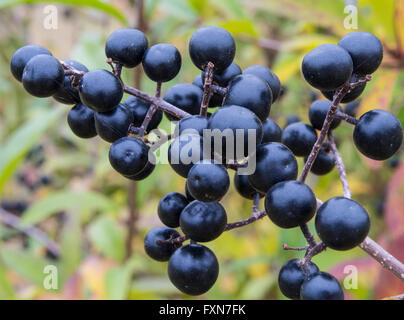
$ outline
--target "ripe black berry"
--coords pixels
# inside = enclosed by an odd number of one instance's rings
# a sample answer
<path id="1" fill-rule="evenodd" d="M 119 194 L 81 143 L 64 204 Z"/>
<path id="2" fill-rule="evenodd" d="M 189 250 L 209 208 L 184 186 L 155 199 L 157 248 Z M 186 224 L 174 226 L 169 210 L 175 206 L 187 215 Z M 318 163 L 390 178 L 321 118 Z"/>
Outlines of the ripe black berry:
<path id="1" fill-rule="evenodd" d="M 177 192 L 170 192 L 163 197 L 160 201 L 158 205 L 158 215 L 163 224 L 167 226 L 172 228 L 176 228 L 180 225 L 179 221 L 182 210 L 187 206 L 189 202 L 186 197 L 181 194 Z"/>
<path id="2" fill-rule="evenodd" d="M 403 129 L 398 119 L 391 113 L 384 110 L 376 109 L 368 112 L 362 115 L 355 127 L 353 134 L 354 143 L 361 153 L 370 158 L 376 160 L 385 160 L 389 158 L 398 150 L 401 145 L 403 137 Z"/>
<path id="3" fill-rule="evenodd" d="M 109 160 L 113 168 L 121 174 L 126 176 L 130 176 L 138 174 L 141 170 L 145 168 L 148 160 L 148 148 L 144 142 L 139 139 L 132 137 L 123 137 L 114 142 L 111 146 L 109 152 Z"/>
<path id="4" fill-rule="evenodd" d="M 286 145 L 296 156 L 308 156 L 310 153 L 317 139 L 317 134 L 313 127 L 302 122 L 296 122 L 288 126 L 283 130 L 282 137 L 282 143 Z"/>
<path id="5" fill-rule="evenodd" d="M 22 77 L 22 83 L 27 92 L 36 97 L 49 97 L 56 93 L 58 89 L 62 86 L 64 78 L 64 71 L 62 66 L 58 60 L 52 56 L 47 54 L 41 54 L 35 56 L 29 60 L 24 69 Z"/>
<path id="6" fill-rule="evenodd" d="M 123 104 L 119 104 L 117 107 L 110 111 L 102 113 L 95 113 L 95 124 L 97 132 L 100 137 L 106 141 L 111 143 L 127 135 L 128 129 L 130 125 L 133 121 L 133 117 L 131 112 Z"/>
<path id="7" fill-rule="evenodd" d="M 87 72 L 81 79 L 79 87 L 79 93 L 81 101 L 87 106 L 98 112 L 106 112 L 115 108 L 121 101 L 123 94 L 122 84 L 116 76 L 110 72 L 102 69 L 98 69 Z"/>
<path id="8" fill-rule="evenodd" d="M 366 32 L 351 32 L 343 37 L 338 44 L 346 50 L 347 50 L 350 55 L 352 59 L 353 63 L 354 72 L 363 75 L 370 74 L 374 72 L 379 66 L 383 58 L 383 49 L 382 45 L 380 41 L 377 37 L 370 33 Z"/>
<path id="9" fill-rule="evenodd" d="M 353 117 L 356 117 L 357 113 L 360 103 L 359 101 L 352 101 L 354 102 L 347 103 L 345 106 L 345 113 Z"/>
<path id="10" fill-rule="evenodd" d="M 319 208 L 315 219 L 315 223 L 317 234 L 326 245 L 331 248 L 337 250 L 349 250 L 360 244 L 366 237 L 370 228 L 370 221 L 368 213 L 360 204 L 353 200 L 341 197 L 336 197 L 328 200 Z"/>
<path id="11" fill-rule="evenodd" d="M 222 87 L 227 87 L 230 81 L 235 77 L 241 74 L 242 72 L 241 68 L 234 62 L 232 62 L 229 67 L 228 67 L 220 74 L 215 73 L 213 76 L 213 82 Z M 205 72 L 202 72 L 201 77 L 202 83 L 206 82 L 205 81 Z"/>
<path id="12" fill-rule="evenodd" d="M 311 105 L 309 109 L 309 119 L 313 127 L 318 130 L 321 130 L 327 114 L 329 109 L 330 109 L 332 102 L 324 100 L 315 100 Z M 335 118 L 332 122 L 330 126 L 331 130 L 335 129 L 341 123 L 341 119 Z M 338 106 L 339 111 L 343 112 L 340 106 Z"/>
<path id="13" fill-rule="evenodd" d="M 333 153 L 330 149 L 326 144 L 323 144 L 312 166 L 310 171 L 315 174 L 318 175 L 323 175 L 327 174 L 332 171 L 335 166 L 335 158 Z M 305 162 L 307 162 L 308 157 L 305 157 Z"/>
<path id="14" fill-rule="evenodd" d="M 363 82 L 354 88 L 342 98 L 341 103 L 348 103 L 353 101 L 359 97 L 363 92 L 364 91 L 366 86 L 366 82 Z M 322 93 L 325 97 L 331 101 L 332 101 L 336 92 L 335 90 L 333 91 L 322 91 Z M 350 81 L 350 83 L 354 83 L 358 81 L 360 79 L 356 74 L 352 74 Z"/>
<path id="15" fill-rule="evenodd" d="M 200 69 L 204 71 L 210 61 L 214 64 L 214 72 L 220 74 L 230 65 L 234 58 L 235 54 L 235 43 L 231 34 L 226 30 L 222 28 L 214 26 L 208 26 L 197 29 L 193 34 L 189 43 L 189 48 L 190 56 L 194 64 Z"/>
<path id="16" fill-rule="evenodd" d="M 330 274 L 325 272 L 320 272 L 313 275 L 303 282 L 300 291 L 300 298 L 303 300 L 344 300 L 344 294 L 342 288 L 337 279 Z"/>
<path id="17" fill-rule="evenodd" d="M 180 216 L 180 227 L 184 234 L 194 241 L 203 242 L 211 241 L 219 237 L 222 233 L 227 223 L 227 216 L 225 210 L 219 202 L 203 202 L 196 200 L 193 201 L 185 207 Z"/>
<path id="18" fill-rule="evenodd" d="M 289 180 L 296 180 L 298 168 L 296 159 L 291 151 L 287 147 L 282 144 L 274 142 L 258 145 L 255 153 L 250 156 L 256 159 L 256 169 L 254 173 L 248 176 L 248 180 L 254 188 L 262 193 L 266 193 L 273 185 L 279 182 Z"/>
<path id="19" fill-rule="evenodd" d="M 185 132 L 191 133 L 198 134 L 203 137 L 203 130 L 208 128 L 208 119 L 205 117 L 198 115 L 195 115 L 181 119 L 177 125 L 178 129 L 178 135 L 180 135 L 184 133 Z"/>
<path id="20" fill-rule="evenodd" d="M 286 120 L 284 128 L 285 128 L 291 124 L 296 122 L 300 122 L 302 120 L 296 115 L 295 115 L 291 114 L 293 115 L 288 115 L 286 118 Z"/>
<path id="21" fill-rule="evenodd" d="M 301 287 L 305 279 L 319 272 L 318 266 L 311 262 L 309 262 L 306 268 L 306 275 L 303 269 L 303 267 L 299 265 L 299 259 L 292 259 L 283 265 L 279 273 L 278 280 L 278 284 L 282 293 L 287 297 L 291 299 L 298 300 L 300 299 L 300 295 Z"/>
<path id="22" fill-rule="evenodd" d="M 133 118 L 133 124 L 136 128 L 141 126 L 150 107 L 150 103 L 149 103 L 134 96 L 129 96 L 123 103 L 126 107 L 128 109 L 132 112 Z M 157 128 L 161 121 L 163 116 L 162 110 L 156 110 L 153 116 L 148 125 L 147 132 Z"/>
<path id="23" fill-rule="evenodd" d="M 182 247 L 175 251 L 171 257 L 168 264 L 168 275 L 171 282 L 182 292 L 189 295 L 200 295 L 208 291 L 214 284 L 218 278 L 219 270 L 219 265 L 216 257 L 210 249 L 202 245 L 196 244 L 190 244 Z"/>
<path id="24" fill-rule="evenodd" d="M 254 112 L 261 121 L 263 121 L 268 117 L 272 102 L 272 93 L 267 83 L 262 79 L 251 74 L 244 74 L 236 77 L 230 82 L 227 93 L 223 101 L 223 105 L 235 105 L 242 106 Z"/>
<path id="25" fill-rule="evenodd" d="M 316 209 L 316 197 L 310 188 L 306 185 L 297 181 L 284 181 L 276 184 L 271 187 L 266 194 L 265 203 L 265 209 L 270 219 L 278 226 L 282 228 L 293 228 L 308 222 L 314 216 Z"/>
<path id="26" fill-rule="evenodd" d="M 192 201 L 196 200 L 190 193 L 188 189 L 186 182 L 185 185 L 185 190 L 186 200 L 187 198 L 188 202 L 192 202 Z"/>
<path id="27" fill-rule="evenodd" d="M 192 84 L 182 83 L 173 86 L 168 89 L 164 95 L 164 100 L 185 111 L 193 115 L 199 114 L 202 100 L 203 92 L 199 87 Z M 166 114 L 167 118 L 171 120 L 177 120 L 175 117 L 167 113 Z"/>
<path id="28" fill-rule="evenodd" d="M 282 130 L 275 121 L 272 120 L 268 118 L 263 123 L 262 121 L 263 131 L 263 137 L 261 143 L 276 142 L 281 142 L 282 134 Z"/>
<path id="29" fill-rule="evenodd" d="M 22 80 L 23 71 L 26 65 L 34 56 L 42 54 L 48 55 L 52 56 L 51 52 L 45 48 L 41 46 L 37 45 L 28 45 L 20 48 L 14 53 L 11 59 L 10 64 L 10 69 L 13 75 L 17 80 L 21 82 Z"/>
<path id="30" fill-rule="evenodd" d="M 79 92 L 78 89 L 72 86 L 71 76 L 65 76 L 63 84 L 57 91 L 53 96 L 54 99 L 61 103 L 66 104 L 75 104 L 80 102 Z M 88 72 L 88 70 L 85 66 L 78 62 L 73 60 L 65 60 L 64 62 L 79 71 Z"/>
<path id="31" fill-rule="evenodd" d="M 69 111 L 67 119 L 68 124 L 74 134 L 81 138 L 91 138 L 97 135 L 96 128 L 95 129 L 94 111 L 90 109 L 83 104 L 79 103 Z"/>
<path id="32" fill-rule="evenodd" d="M 176 230 L 164 227 L 159 227 L 153 229 L 148 232 L 144 240 L 144 247 L 147 254 L 153 259 L 159 261 L 168 261 L 177 248 L 173 244 L 169 243 L 158 243 L 158 241 L 162 241 L 171 239 L 176 238 L 180 236 Z"/>
<path id="33" fill-rule="evenodd" d="M 254 65 L 247 68 L 243 71 L 243 74 L 251 74 L 259 77 L 266 81 L 270 88 L 271 89 L 273 98 L 272 103 L 276 101 L 279 96 L 281 88 L 281 86 L 278 76 L 269 69 L 263 66 L 259 65 Z"/>
<path id="34" fill-rule="evenodd" d="M 181 56 L 177 48 L 170 44 L 165 43 L 161 43 L 152 46 L 146 50 L 142 62 L 143 68 L 147 76 L 152 80 L 156 82 L 166 82 L 172 80 L 178 73 L 181 67 Z"/>
<path id="35" fill-rule="evenodd" d="M 234 176 L 234 184 L 236 189 L 239 194 L 245 198 L 252 200 L 257 193 L 261 194 L 260 195 L 260 198 L 264 196 L 263 194 L 254 189 L 248 180 L 248 175 L 240 175 L 236 172 Z"/>
<path id="36" fill-rule="evenodd" d="M 320 90 L 330 91 L 337 89 L 349 81 L 353 70 L 353 65 L 351 57 L 345 49 L 335 44 L 323 44 L 309 52 L 304 58 L 302 64 L 302 72 L 307 82 L 314 87 Z"/>
<path id="37" fill-rule="evenodd" d="M 135 29 L 118 29 L 111 34 L 108 38 L 106 42 L 105 51 L 107 57 L 112 59 L 115 62 L 119 63 L 128 68 L 132 68 L 136 66 L 141 62 L 148 45 L 147 39 L 144 34 L 140 31 Z"/>
<path id="38" fill-rule="evenodd" d="M 151 175 L 155 168 L 155 164 L 149 161 L 148 160 L 145 166 L 141 171 L 136 174 L 132 175 L 123 175 L 128 179 L 136 181 L 140 181 L 145 179 L 149 176 Z"/>
<path id="39" fill-rule="evenodd" d="M 189 191 L 194 198 L 200 201 L 208 202 L 215 201 L 219 201 L 228 191 L 230 184 L 230 180 L 226 169 L 223 165 L 212 162 L 210 159 L 206 161 L 203 161 L 194 165 L 190 170 L 187 177 L 187 186 Z"/>

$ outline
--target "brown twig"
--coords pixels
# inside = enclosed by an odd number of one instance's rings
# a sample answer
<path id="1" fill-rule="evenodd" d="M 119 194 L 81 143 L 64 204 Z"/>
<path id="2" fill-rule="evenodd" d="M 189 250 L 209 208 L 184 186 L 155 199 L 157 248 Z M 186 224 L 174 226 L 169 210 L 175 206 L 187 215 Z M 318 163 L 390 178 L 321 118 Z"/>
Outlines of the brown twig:
<path id="1" fill-rule="evenodd" d="M 345 121 L 350 124 L 355 125 L 359 122 L 358 121 L 356 118 L 349 115 L 338 110 L 335 115 L 335 118 L 337 118 Z"/>
<path id="2" fill-rule="evenodd" d="M 211 95 L 211 87 L 212 83 L 213 75 L 214 64 L 212 62 L 208 62 L 208 63 L 205 74 L 204 90 L 203 94 L 202 103 L 201 101 L 200 115 L 206 117 L 207 113 L 207 110 L 209 103 Z"/>
<path id="3" fill-rule="evenodd" d="M 308 224 L 304 224 L 299 226 L 306 240 L 310 247 L 315 247 L 317 244 L 316 240 L 315 240 L 313 235 L 311 233 L 307 225 Z"/>
<path id="4" fill-rule="evenodd" d="M 143 137 L 145 133 L 146 133 L 150 122 L 152 118 L 157 110 L 157 108 L 153 103 L 149 108 L 141 125 L 138 132 L 139 137 Z M 161 94 L 161 90 L 162 84 L 161 82 L 157 82 L 155 98 L 160 98 Z"/>
<path id="5" fill-rule="evenodd" d="M 330 132 L 329 131 L 328 138 L 330 145 L 331 151 L 333 152 L 335 159 L 335 161 L 340 178 L 343 188 L 343 196 L 347 198 L 351 198 L 351 192 L 349 186 L 349 184 L 347 178 L 344 164 L 341 155 L 338 150 L 336 144 L 335 139 L 332 133 Z"/>
<path id="6" fill-rule="evenodd" d="M 310 248 L 308 244 L 306 247 L 299 248 L 291 247 L 289 245 L 285 244 L 282 245 L 283 250 L 299 251 L 305 251 L 309 249 Z"/>
<path id="7" fill-rule="evenodd" d="M 305 257 L 301 259 L 300 264 L 300 265 L 304 266 L 307 265 L 308 261 L 309 263 L 313 257 L 318 254 L 326 250 L 326 246 L 323 242 L 319 242 L 313 247 L 309 248 L 306 252 L 306 253 Z"/>

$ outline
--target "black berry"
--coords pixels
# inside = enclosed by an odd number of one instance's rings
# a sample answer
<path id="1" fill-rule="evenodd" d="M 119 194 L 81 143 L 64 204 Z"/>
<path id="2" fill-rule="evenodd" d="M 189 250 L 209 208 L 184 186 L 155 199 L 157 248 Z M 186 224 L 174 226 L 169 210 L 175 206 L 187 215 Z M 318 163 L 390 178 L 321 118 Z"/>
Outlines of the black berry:
<path id="1" fill-rule="evenodd" d="M 332 102 L 324 100 L 315 100 L 311 105 L 309 109 L 309 119 L 313 127 L 318 130 L 321 130 L 327 114 L 331 106 Z M 341 122 L 341 120 L 337 118 L 336 118 L 331 122 L 330 129 L 332 130 L 339 126 Z M 338 106 L 338 110 L 342 112 L 342 110 L 340 106 Z"/>
<path id="2" fill-rule="evenodd" d="M 266 81 L 270 88 L 272 92 L 273 99 L 272 102 L 275 102 L 278 98 L 280 94 L 281 89 L 281 85 L 278 76 L 269 69 L 263 66 L 259 65 L 254 65 L 247 68 L 243 71 L 243 74 L 251 74 L 259 77 Z"/>
<path id="3" fill-rule="evenodd" d="M 186 182 L 185 185 L 185 190 L 186 200 L 187 198 L 188 202 L 192 202 L 192 201 L 196 200 L 190 193 L 188 189 Z"/>
<path id="4" fill-rule="evenodd" d="M 354 88 L 349 91 L 341 100 L 341 103 L 348 103 L 353 101 L 359 97 L 362 94 L 366 87 L 366 82 L 362 82 L 362 83 L 358 85 Z M 322 91 L 322 93 L 325 97 L 331 101 L 332 101 L 336 92 L 335 90 L 333 91 Z M 352 74 L 350 81 L 350 83 L 354 83 L 358 82 L 360 78 L 356 74 Z"/>
<path id="5" fill-rule="evenodd" d="M 318 175 L 323 175 L 327 174 L 332 171 L 335 166 L 335 158 L 333 153 L 330 149 L 330 148 L 327 144 L 323 144 L 312 166 L 310 171 L 315 174 Z M 305 162 L 307 162 L 308 157 L 305 157 Z"/>
<path id="6" fill-rule="evenodd" d="M 133 96 L 129 96 L 123 103 L 126 107 L 128 109 L 132 112 L 133 118 L 133 124 L 136 128 L 141 126 L 150 107 L 150 103 Z M 163 114 L 162 110 L 156 110 L 153 116 L 148 125 L 147 132 L 149 132 L 154 129 L 156 129 L 162 120 Z"/>
<path id="7" fill-rule="evenodd" d="M 268 118 L 263 123 L 262 121 L 263 131 L 263 137 L 261 143 L 276 142 L 281 142 L 282 134 L 282 130 L 275 121 L 272 120 Z"/>
<path id="8" fill-rule="evenodd" d="M 213 78 L 213 82 L 218 85 L 222 87 L 227 87 L 230 81 L 235 77 L 241 74 L 242 72 L 241 68 L 234 62 L 232 62 L 221 74 L 214 73 Z M 202 72 L 201 76 L 201 80 L 203 84 L 205 81 L 205 72 Z"/>
<path id="9" fill-rule="evenodd" d="M 211 108 L 221 106 L 223 102 L 223 96 L 217 93 L 215 93 L 213 92 L 209 101 L 209 103 L 208 107 Z M 204 89 L 204 83 L 202 80 L 202 73 L 197 76 L 194 79 L 192 83 L 193 84 L 197 86 L 203 91 Z"/>
<path id="10" fill-rule="evenodd" d="M 317 139 L 317 134 L 313 127 L 302 122 L 297 122 L 291 124 L 284 129 L 282 135 L 282 143 L 286 145 L 296 156 L 308 156 L 310 153 Z"/>
<path id="11" fill-rule="evenodd" d="M 96 128 L 95 129 L 94 111 L 90 109 L 83 104 L 79 103 L 69 111 L 67 119 L 68 124 L 74 134 L 81 138 L 91 138 L 97 135 Z"/>
<path id="12" fill-rule="evenodd" d="M 344 294 L 342 288 L 337 279 L 330 274 L 325 272 L 320 272 L 313 275 L 303 282 L 300 291 L 300 298 L 303 300 L 344 300 Z"/>
<path id="13" fill-rule="evenodd" d="M 180 225 L 179 221 L 182 210 L 187 206 L 189 202 L 186 197 L 181 194 L 177 192 L 170 192 L 163 197 L 160 201 L 158 205 L 158 215 L 163 224 L 167 226 L 172 228 L 176 228 Z"/>
<path id="14" fill-rule="evenodd" d="M 178 135 L 180 135 L 184 133 L 185 132 L 191 133 L 198 134 L 203 137 L 203 130 L 207 129 L 208 127 L 208 119 L 205 117 L 198 115 L 192 115 L 194 116 L 187 117 L 180 120 L 177 125 L 178 129 Z"/>
<path id="15" fill-rule="evenodd" d="M 153 229 L 148 232 L 144 240 L 144 247 L 147 254 L 153 259 L 159 261 L 168 261 L 177 248 L 176 248 L 174 244 L 168 243 L 158 243 L 159 241 L 163 241 L 176 238 L 180 236 L 177 231 L 169 228 L 163 227 L 159 227 Z"/>
<path id="16" fill-rule="evenodd" d="M 261 193 L 260 193 L 255 189 L 252 186 L 248 180 L 248 175 L 241 175 L 236 172 L 234 176 L 234 184 L 236 189 L 239 194 L 245 198 L 252 200 L 257 193 L 259 193 L 261 197 L 265 196 Z"/>
<path id="17" fill-rule="evenodd" d="M 144 168 L 139 172 L 133 175 L 125 175 L 126 178 L 132 180 L 136 181 L 140 181 L 145 179 L 149 176 L 151 175 L 155 168 L 155 164 L 153 162 L 149 161 L 148 160 Z"/>
<path id="18" fill-rule="evenodd" d="M 345 106 L 345 113 L 353 117 L 356 117 L 357 113 L 360 103 L 359 101 L 352 101 L 354 102 L 347 103 Z"/>

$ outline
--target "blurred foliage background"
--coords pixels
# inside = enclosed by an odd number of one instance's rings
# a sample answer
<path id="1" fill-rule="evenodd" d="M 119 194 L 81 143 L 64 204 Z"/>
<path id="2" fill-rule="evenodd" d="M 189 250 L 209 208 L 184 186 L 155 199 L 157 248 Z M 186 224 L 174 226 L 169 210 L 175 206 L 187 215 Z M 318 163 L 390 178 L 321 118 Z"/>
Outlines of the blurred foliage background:
<path id="1" fill-rule="evenodd" d="M 77 59 L 90 69 L 106 68 L 104 46 L 107 37 L 114 29 L 139 25 L 136 1 L 124 0 L 99 1 L 95 0 L 70 1 L 0 0 L 0 196 L 2 208 L 0 214 L 0 299 L 142 299 L 191 298 L 183 295 L 170 284 L 166 272 L 166 264 L 153 261 L 145 255 L 142 240 L 149 229 L 160 225 L 156 210 L 159 199 L 170 191 L 184 192 L 185 180 L 174 173 L 168 165 L 159 165 L 151 176 L 130 189 L 129 198 L 135 197 L 136 232 L 132 241 L 133 252 L 127 257 L 126 246 L 128 230 L 128 182 L 110 167 L 107 154 L 109 145 L 100 139 L 82 140 L 76 138 L 67 126 L 66 119 L 69 108 L 50 99 L 39 99 L 29 96 L 11 75 L 8 64 L 14 51 L 24 44 L 39 44 L 45 46 L 59 59 Z M 163 90 L 178 82 L 191 82 L 200 71 L 191 64 L 187 48 L 189 37 L 199 26 L 218 25 L 233 33 L 237 43 L 236 62 L 243 68 L 253 64 L 262 64 L 272 68 L 287 89 L 282 99 L 272 106 L 271 117 L 283 127 L 288 115 L 296 115 L 308 123 L 307 113 L 313 93 L 301 76 L 300 66 L 303 55 L 316 46 L 328 42 L 336 43 L 340 37 L 351 31 L 344 28 L 345 0 L 144 0 L 145 31 L 150 43 L 167 42 L 177 46 L 183 56 L 183 66 L 178 77 L 163 86 Z M 296 247 L 306 245 L 299 229 L 280 230 L 266 218 L 255 224 L 223 234 L 219 239 L 207 244 L 217 255 L 221 268 L 219 278 L 212 290 L 197 299 L 284 299 L 277 286 L 278 271 L 283 263 L 301 253 L 281 250 L 283 242 Z M 368 209 L 372 220 L 371 235 L 403 262 L 404 254 L 404 167 L 400 162 L 400 154 L 383 163 L 365 159 L 355 150 L 352 140 L 352 126 L 343 123 L 336 131 L 354 198 Z M 358 30 L 372 32 L 380 38 L 385 48 L 384 62 L 362 96 L 358 115 L 374 108 L 390 109 L 404 125 L 404 97 L 402 93 L 404 52 L 404 0 L 358 0 Z M 346 297 L 352 299 L 382 298 L 404 292 L 404 285 L 358 249 L 345 252 L 327 251 L 313 259 L 322 270 L 327 270 L 343 281 L 345 267 L 350 264 L 358 268 L 359 287 L 346 291 Z M 338 174 L 335 170 L 324 177 L 309 176 L 308 183 L 322 201 L 342 193 Z M 251 202 L 241 198 L 232 187 L 222 202 L 227 211 L 229 221 L 241 220 L 251 215 Z M 57 265 L 59 273 L 59 286 L 57 290 L 44 290 L 44 265 Z M 58 14 L 57 29 L 44 29 L 45 7 L 55 4 Z M 143 76 L 140 87 L 151 95 L 154 91 L 154 84 Z M 135 82 L 134 70 L 125 70 L 123 76 L 128 85 Z M 42 230 L 47 236 L 31 237 L 32 231 Z M 162 127 L 169 131 L 169 121 L 165 118 Z"/>

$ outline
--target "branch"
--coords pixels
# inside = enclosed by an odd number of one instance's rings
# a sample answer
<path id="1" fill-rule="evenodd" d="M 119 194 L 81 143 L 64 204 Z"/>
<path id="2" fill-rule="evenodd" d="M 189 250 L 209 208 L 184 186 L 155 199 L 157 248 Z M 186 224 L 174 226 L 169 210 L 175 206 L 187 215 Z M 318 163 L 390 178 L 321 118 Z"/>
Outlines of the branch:
<path id="1" fill-rule="evenodd" d="M 337 118 L 345 121 L 350 124 L 355 125 L 359 122 L 358 121 L 356 118 L 349 115 L 338 110 L 335 115 L 335 118 Z"/>
<path id="2" fill-rule="evenodd" d="M 343 196 L 347 198 L 351 198 L 351 193 L 349 185 L 347 178 L 344 164 L 341 155 L 338 150 L 336 144 L 335 139 L 331 132 L 328 135 L 328 139 L 330 143 L 330 147 L 332 152 L 333 152 L 335 158 L 335 162 L 339 173 L 343 188 Z"/>
<path id="3" fill-rule="evenodd" d="M 143 137 L 148 128 L 150 122 L 157 109 L 156 105 L 152 104 L 149 108 L 141 125 L 138 133 L 140 137 Z M 162 84 L 161 82 L 157 82 L 155 98 L 160 98 L 161 94 L 161 90 Z"/>
<path id="4" fill-rule="evenodd" d="M 209 103 L 211 95 L 211 88 L 213 76 L 213 72 L 214 64 L 210 62 L 208 62 L 208 63 L 205 74 L 204 90 L 203 95 L 200 112 L 200 115 L 206 117 L 207 113 L 207 110 Z"/>

